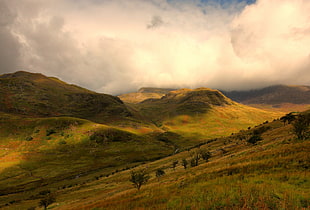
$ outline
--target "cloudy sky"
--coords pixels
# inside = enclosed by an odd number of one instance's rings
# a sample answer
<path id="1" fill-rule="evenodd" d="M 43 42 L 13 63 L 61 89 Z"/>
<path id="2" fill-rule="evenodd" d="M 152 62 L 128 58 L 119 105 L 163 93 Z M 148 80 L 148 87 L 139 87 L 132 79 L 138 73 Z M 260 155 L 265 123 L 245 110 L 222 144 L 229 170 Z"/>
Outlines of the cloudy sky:
<path id="1" fill-rule="evenodd" d="M 165 87 L 208 87 L 229 90 L 252 89 L 274 84 L 297 84 L 310 85 L 310 0 L 137 0 L 0 0 L 0 74 L 22 70 L 42 73 L 49 76 L 55 76 L 67 82 L 76 84 L 103 93 L 117 94 L 136 90 L 142 86 Z"/>

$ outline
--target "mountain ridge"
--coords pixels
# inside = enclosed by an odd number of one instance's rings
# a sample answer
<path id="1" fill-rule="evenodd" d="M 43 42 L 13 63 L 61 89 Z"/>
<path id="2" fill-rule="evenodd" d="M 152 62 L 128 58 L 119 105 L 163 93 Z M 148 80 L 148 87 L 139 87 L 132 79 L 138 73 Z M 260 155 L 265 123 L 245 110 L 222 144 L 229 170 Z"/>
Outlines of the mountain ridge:
<path id="1" fill-rule="evenodd" d="M 100 94 L 75 85 L 68 84 L 54 77 L 47 77 L 42 74 L 20 71 L 12 74 L 5 74 L 0 76 L 0 111 L 16 114 L 39 117 L 62 116 L 70 116 L 93 120 L 99 122 L 104 122 L 110 119 L 122 117 L 120 118 L 130 117 L 131 113 L 120 99 L 117 97 L 105 94 Z M 100 118 L 96 117 L 100 114 Z"/>
<path id="2" fill-rule="evenodd" d="M 285 103 L 300 104 L 310 104 L 310 86 L 292 85 L 276 85 L 267 87 L 264 88 L 245 91 L 222 91 L 225 95 L 235 101 L 240 102 L 246 104 L 281 104 Z"/>

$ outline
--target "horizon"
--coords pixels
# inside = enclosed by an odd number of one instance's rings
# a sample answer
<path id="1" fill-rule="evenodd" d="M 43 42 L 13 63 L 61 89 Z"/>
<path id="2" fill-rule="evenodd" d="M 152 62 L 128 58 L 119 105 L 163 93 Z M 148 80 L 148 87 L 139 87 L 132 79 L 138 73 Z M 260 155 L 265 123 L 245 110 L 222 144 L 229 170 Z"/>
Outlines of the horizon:
<path id="1" fill-rule="evenodd" d="M 310 85 L 310 49 L 310 20 L 308 14 L 310 2 L 305 0 L 276 0 L 272 1 L 264 0 L 150 0 L 146 1 L 138 0 L 128 2 L 123 0 L 108 1 L 104 0 L 70 0 L 49 2 L 37 0 L 1 0 L 0 42 L 2 46 L 0 52 L 0 74 L 15 72 L 21 70 L 41 73 L 48 76 L 56 77 L 66 82 L 84 87 L 93 91 L 116 95 L 121 93 L 137 91 L 140 87 L 173 88 L 191 88 L 204 87 L 222 90 L 252 90 L 274 85 Z"/>

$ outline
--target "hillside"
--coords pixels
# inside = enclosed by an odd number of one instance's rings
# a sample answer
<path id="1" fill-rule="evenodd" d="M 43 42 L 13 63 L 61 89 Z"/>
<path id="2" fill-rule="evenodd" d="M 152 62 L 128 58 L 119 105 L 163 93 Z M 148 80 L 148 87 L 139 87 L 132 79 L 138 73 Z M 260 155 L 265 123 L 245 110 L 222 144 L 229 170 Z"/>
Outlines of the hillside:
<path id="1" fill-rule="evenodd" d="M 126 103 L 139 103 L 145 100 L 150 99 L 159 99 L 171 91 L 176 90 L 174 89 L 155 88 L 153 88 L 149 87 L 139 88 L 138 92 L 123 94 L 119 96 L 120 99 Z"/>
<path id="2" fill-rule="evenodd" d="M 191 139 L 195 142 L 208 138 L 212 138 L 230 134 L 265 121 L 277 118 L 284 113 L 278 112 L 273 112 L 265 111 L 237 103 L 224 96 L 220 91 L 207 88 L 200 88 L 196 89 L 182 89 L 174 91 L 171 91 L 160 99 L 149 99 L 137 104 L 129 105 L 144 117 L 152 120 L 153 123 L 163 130 L 173 132 Z M 191 142 L 177 142 L 181 145 L 189 145 Z"/>
<path id="3" fill-rule="evenodd" d="M 133 116 L 130 112 L 119 98 L 109 95 L 96 93 L 74 85 L 70 85 L 56 78 L 51 77 L 47 77 L 41 74 L 30 73 L 21 71 L 11 74 L 5 74 L 0 76 L 0 111 L 7 113 L 17 114 L 26 116 L 41 117 L 45 117 L 68 116 L 82 118 L 92 120 L 98 122 L 103 122 L 119 120 L 125 120 L 125 118 Z"/>
<path id="4" fill-rule="evenodd" d="M 28 118 L 4 113 L 0 113 L 0 209 L 9 204 L 18 203 L 22 200 L 31 200 L 39 195 L 43 190 L 71 188 L 73 186 L 87 183 L 94 180 L 99 177 L 107 176 L 121 170 L 135 166 L 173 154 L 175 149 L 173 145 L 160 140 L 154 135 L 150 135 L 148 130 L 131 132 L 110 126 L 94 123 L 90 121 L 71 117 Z"/>
<path id="5" fill-rule="evenodd" d="M 32 209 L 43 199 L 51 193 L 57 197 L 57 202 L 50 208 L 78 209 L 83 205 L 87 210 L 98 206 L 110 209 L 125 209 L 148 205 L 166 209 L 166 202 L 155 199 L 153 203 L 145 203 L 142 197 L 148 198 L 145 193 L 139 194 L 128 183 L 128 175 L 133 168 L 145 167 L 152 173 L 159 168 L 163 168 L 171 176 L 161 183 L 163 187 L 166 183 L 168 188 L 157 187 L 152 196 L 162 199 L 161 195 L 173 195 L 183 183 L 178 181 L 185 180 L 194 183 L 226 173 L 226 168 L 246 160 L 258 147 L 247 143 L 248 138 L 258 130 L 264 136 L 261 145 L 270 150 L 270 155 L 279 150 L 283 158 L 288 157 L 284 154 L 287 149 L 294 149 L 293 156 L 298 161 L 303 161 L 304 150 L 295 151 L 296 148 L 307 148 L 307 141 L 300 142 L 299 146 L 289 139 L 294 139 L 291 126 L 275 120 L 284 114 L 280 112 L 269 112 L 237 103 L 228 98 L 219 91 L 207 88 L 171 90 L 160 98 L 146 99 L 139 103 L 124 103 L 116 97 L 96 93 L 74 85 L 70 85 L 55 78 L 24 72 L 13 73 L 0 76 L 0 99 L 1 103 L 0 120 L 0 208 L 9 209 Z M 185 158 L 190 161 L 189 156 L 201 146 L 211 151 L 210 165 L 204 169 L 202 159 L 198 167 L 189 172 L 183 173 L 180 158 Z M 163 90 L 146 88 L 140 92 L 157 92 L 163 95 Z M 178 159 L 178 167 L 174 170 L 170 169 L 171 161 Z M 148 189 L 158 185 L 153 176 L 149 187 L 144 186 Z M 173 209 L 185 207 L 176 203 L 168 205 Z M 298 194 L 301 198 L 292 198 L 300 202 L 308 197 Z M 184 193 L 191 191 L 195 192 L 195 189 L 185 187 Z M 226 153 L 237 157 L 227 160 Z M 98 199 L 103 200 L 108 199 L 107 203 L 97 203 Z M 284 140 L 293 144 L 288 145 L 280 143 Z M 190 205 L 197 205 L 196 201 L 189 201 Z M 210 182 L 210 186 L 215 187 L 216 183 Z M 182 190 L 178 195 L 185 197 Z M 290 163 L 295 171 L 295 163 Z M 257 155 L 257 160 L 264 158 Z M 298 188 L 297 193 L 304 190 Z M 264 123 L 255 128 L 258 123 Z M 153 194 L 148 190 L 148 195 Z M 124 202 L 122 196 L 126 196 Z M 204 173 L 209 175 L 205 178 Z"/>
<path id="6" fill-rule="evenodd" d="M 272 86 L 261 89 L 252 90 L 246 91 L 230 91 L 232 92 L 222 91 L 225 95 L 235 101 L 240 102 L 244 104 L 268 104 L 277 105 L 285 103 L 300 104 L 310 104 L 310 86 L 295 86 L 279 85 L 275 85 L 277 86 Z"/>
<path id="7" fill-rule="evenodd" d="M 270 123 L 262 124 L 227 137 L 208 140 L 187 151 L 182 151 L 177 154 L 130 169 L 121 170 L 106 176 L 99 176 L 85 182 L 77 182 L 69 181 L 62 187 L 41 185 L 33 191 L 20 192 L 0 197 L 3 209 L 25 209 L 37 207 L 39 202 L 51 192 L 57 200 L 49 206 L 53 209 L 185 209 L 306 209 L 310 207 L 309 150 L 310 146 L 309 138 L 299 141 L 294 133 L 292 124 L 285 124 L 278 120 Z M 149 181 L 138 191 L 130 181 L 131 171 L 138 171 L 145 170 L 150 177 Z M 211 155 L 207 161 L 200 158 L 197 166 L 191 164 L 193 157 L 203 151 L 209 151 Z M 256 143 L 250 143 L 250 138 L 256 135 L 262 136 Z M 165 172 L 161 177 L 155 177 L 158 168 Z M 182 164 L 186 159 L 188 164 L 185 170 Z M 171 166 L 177 161 L 175 168 Z"/>

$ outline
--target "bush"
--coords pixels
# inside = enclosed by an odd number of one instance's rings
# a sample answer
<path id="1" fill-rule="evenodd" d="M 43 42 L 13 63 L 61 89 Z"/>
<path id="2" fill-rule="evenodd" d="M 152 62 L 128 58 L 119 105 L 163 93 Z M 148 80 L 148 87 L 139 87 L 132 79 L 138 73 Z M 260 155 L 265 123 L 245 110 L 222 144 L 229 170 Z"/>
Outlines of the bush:
<path id="1" fill-rule="evenodd" d="M 165 175 L 165 173 L 163 169 L 157 169 L 156 174 L 157 179 L 158 177 L 158 181 L 160 177 L 164 175 Z"/>
<path id="2" fill-rule="evenodd" d="M 184 168 L 185 170 L 187 168 L 188 162 L 186 159 L 182 159 L 182 165 Z"/>
<path id="3" fill-rule="evenodd" d="M 255 135 L 251 136 L 248 140 L 248 142 L 252 144 L 256 144 L 257 142 L 262 140 L 262 137 L 259 135 Z"/>
<path id="4" fill-rule="evenodd" d="M 29 141 L 33 140 L 33 137 L 31 136 L 27 136 L 29 137 L 25 137 L 27 138 L 24 140 Z"/>
<path id="5" fill-rule="evenodd" d="M 50 194 L 47 194 L 44 198 L 40 200 L 39 205 L 40 207 L 44 207 L 44 209 L 47 209 L 48 206 L 56 201 L 56 199 L 54 195 L 49 193 Z"/>
<path id="6" fill-rule="evenodd" d="M 47 129 L 46 132 L 46 136 L 49 136 L 57 132 L 53 129 Z"/>
<path id="7" fill-rule="evenodd" d="M 173 161 L 172 166 L 172 167 L 175 171 L 175 167 L 176 167 L 178 163 L 177 159 L 176 161 Z"/>

